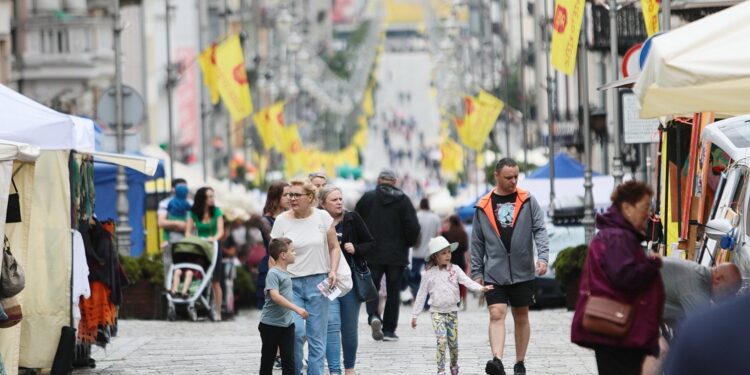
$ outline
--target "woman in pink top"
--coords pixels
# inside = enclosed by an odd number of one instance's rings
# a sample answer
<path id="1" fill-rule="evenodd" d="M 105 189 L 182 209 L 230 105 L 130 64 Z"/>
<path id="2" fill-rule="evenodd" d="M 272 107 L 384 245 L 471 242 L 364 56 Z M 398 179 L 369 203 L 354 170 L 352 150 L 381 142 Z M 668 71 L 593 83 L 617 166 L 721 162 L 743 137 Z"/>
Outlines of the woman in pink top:
<path id="1" fill-rule="evenodd" d="M 458 305 L 460 301 L 459 283 L 472 290 L 485 292 L 492 289 L 492 285 L 483 286 L 470 279 L 460 267 L 451 263 L 451 253 L 457 249 L 458 243 L 449 243 L 442 235 L 429 240 L 429 254 L 426 259 L 427 263 L 415 301 L 413 311 L 412 328 L 416 328 L 417 318 L 423 307 L 428 294 L 430 298 L 430 309 L 434 331 L 437 338 L 437 349 L 436 358 L 438 370 L 438 375 L 445 375 L 445 355 L 446 343 L 450 350 L 450 369 L 452 375 L 458 375 L 458 343 L 457 332 L 458 324 L 457 319 Z"/>

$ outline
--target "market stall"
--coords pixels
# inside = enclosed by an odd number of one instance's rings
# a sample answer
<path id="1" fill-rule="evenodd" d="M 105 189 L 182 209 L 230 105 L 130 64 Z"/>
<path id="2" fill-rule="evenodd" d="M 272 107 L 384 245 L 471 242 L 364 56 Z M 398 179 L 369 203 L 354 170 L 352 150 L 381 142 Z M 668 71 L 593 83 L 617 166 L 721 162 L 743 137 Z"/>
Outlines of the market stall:
<path id="1" fill-rule="evenodd" d="M 51 368 L 62 327 L 72 325 L 72 309 L 71 286 L 73 277 L 72 262 L 73 235 L 71 231 L 77 211 L 88 208 L 72 204 L 75 191 L 70 183 L 78 178 L 76 165 L 91 159 L 121 164 L 151 174 L 155 171 L 156 161 L 143 158 L 136 159 L 94 152 L 94 126 L 90 120 L 60 113 L 39 104 L 0 84 L 0 124 L 0 138 L 32 144 L 41 150 L 34 167 L 19 168 L 13 179 L 20 194 L 22 222 L 7 225 L 6 232 L 13 247 L 13 254 L 26 272 L 26 287 L 18 297 L 24 316 L 21 324 L 0 331 L 0 353 L 9 374 L 16 374 L 19 367 L 34 368 Z"/>
<path id="2" fill-rule="evenodd" d="M 724 118 L 750 112 L 750 50 L 736 47 L 746 44 L 750 29 L 747 19 L 750 15 L 750 2 L 744 2 L 651 39 L 647 58 L 633 90 L 640 102 L 642 118 L 659 117 L 662 124 L 659 146 L 656 150 L 660 156 L 657 169 L 659 212 L 664 228 L 660 242 L 664 245 L 666 255 L 678 249 L 685 251 L 688 259 L 702 260 L 701 244 L 706 242 L 702 227 L 691 223 L 705 224 L 722 198 L 714 180 L 731 161 L 726 155 L 726 151 L 708 141 L 700 142 L 704 131 L 717 118 Z"/>

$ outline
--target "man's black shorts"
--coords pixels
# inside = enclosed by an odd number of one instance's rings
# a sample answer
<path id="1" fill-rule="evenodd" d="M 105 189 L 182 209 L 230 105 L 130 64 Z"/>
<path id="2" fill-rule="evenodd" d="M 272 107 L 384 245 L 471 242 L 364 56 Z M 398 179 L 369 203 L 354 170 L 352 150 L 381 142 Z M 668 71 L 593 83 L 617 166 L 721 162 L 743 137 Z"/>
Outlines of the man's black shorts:
<path id="1" fill-rule="evenodd" d="M 535 288 L 535 280 L 532 280 L 509 285 L 499 285 L 488 283 L 484 285 L 493 285 L 495 288 L 485 293 L 487 304 L 489 306 L 495 304 L 508 304 L 513 307 L 522 307 L 534 305 L 535 300 L 534 296 Z"/>

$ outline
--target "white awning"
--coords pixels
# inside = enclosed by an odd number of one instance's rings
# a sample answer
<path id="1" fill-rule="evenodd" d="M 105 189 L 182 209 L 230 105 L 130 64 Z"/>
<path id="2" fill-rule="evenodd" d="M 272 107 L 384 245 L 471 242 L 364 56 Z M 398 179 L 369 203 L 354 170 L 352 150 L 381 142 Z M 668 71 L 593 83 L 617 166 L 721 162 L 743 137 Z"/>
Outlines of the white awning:
<path id="1" fill-rule="evenodd" d="M 659 36 L 653 38 L 646 62 L 633 90 L 639 99 L 641 107 L 640 118 L 653 118 L 661 116 L 692 114 L 698 112 L 715 112 L 719 114 L 738 115 L 750 112 L 750 48 L 746 48 L 750 34 L 750 0 L 701 19 Z"/>
<path id="2" fill-rule="evenodd" d="M 153 176 L 156 172 L 158 165 L 158 159 L 154 158 L 139 156 L 110 153 L 100 152 L 90 152 L 86 153 L 93 156 L 95 161 L 109 163 L 126 167 L 137 171 L 149 176 Z"/>

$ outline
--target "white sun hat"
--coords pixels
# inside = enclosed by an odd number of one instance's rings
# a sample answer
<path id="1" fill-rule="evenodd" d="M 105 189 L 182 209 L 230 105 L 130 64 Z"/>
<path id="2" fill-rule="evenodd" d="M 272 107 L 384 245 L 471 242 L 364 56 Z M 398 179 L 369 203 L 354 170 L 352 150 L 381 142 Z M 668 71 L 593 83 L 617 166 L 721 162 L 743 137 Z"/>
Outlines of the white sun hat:
<path id="1" fill-rule="evenodd" d="M 429 249 L 429 254 L 424 258 L 428 261 L 433 254 L 437 253 L 446 248 L 450 248 L 451 252 L 455 251 L 458 246 L 458 242 L 450 243 L 442 236 L 436 236 L 438 237 L 431 238 L 428 245 Z"/>

